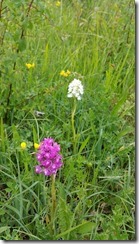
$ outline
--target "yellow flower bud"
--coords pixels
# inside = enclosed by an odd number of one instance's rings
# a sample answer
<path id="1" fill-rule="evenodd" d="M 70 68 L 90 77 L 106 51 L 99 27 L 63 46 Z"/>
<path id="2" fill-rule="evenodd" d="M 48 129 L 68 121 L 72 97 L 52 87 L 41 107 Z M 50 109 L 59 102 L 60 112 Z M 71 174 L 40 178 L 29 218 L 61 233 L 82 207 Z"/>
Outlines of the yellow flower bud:
<path id="1" fill-rule="evenodd" d="M 58 8 L 61 4 L 61 3 L 62 2 L 58 1 L 55 3 Z"/>
<path id="2" fill-rule="evenodd" d="M 68 75 L 66 71 L 63 75 L 64 77 L 68 77 Z"/>
<path id="3" fill-rule="evenodd" d="M 61 77 L 62 76 L 66 73 L 65 72 L 63 69 L 60 73 Z"/>
<path id="4" fill-rule="evenodd" d="M 35 66 L 34 62 L 33 64 L 27 63 L 26 63 L 26 66 L 28 69 L 36 67 Z"/>
<path id="5" fill-rule="evenodd" d="M 25 142 L 22 142 L 20 145 L 22 149 L 26 149 L 27 145 Z"/>
<path id="6" fill-rule="evenodd" d="M 88 162 L 87 165 L 89 168 L 92 167 L 92 163 L 90 162 Z"/>
<path id="7" fill-rule="evenodd" d="M 38 143 L 34 143 L 34 147 L 35 149 L 39 149 L 40 145 Z"/>

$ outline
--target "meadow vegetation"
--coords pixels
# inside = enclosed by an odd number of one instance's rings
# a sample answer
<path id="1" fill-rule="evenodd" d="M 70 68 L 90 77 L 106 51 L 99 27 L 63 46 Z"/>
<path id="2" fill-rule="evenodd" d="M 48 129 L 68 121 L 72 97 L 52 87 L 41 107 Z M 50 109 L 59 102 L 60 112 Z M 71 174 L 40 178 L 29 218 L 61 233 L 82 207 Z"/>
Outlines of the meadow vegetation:
<path id="1" fill-rule="evenodd" d="M 0 42 L 0 171 L 0 240 L 131 240 L 135 240 L 135 128 L 135 5 L 134 1 L 128 0 L 111 1 L 107 0 L 64 0 L 58 1 L 38 0 L 0 0 L 0 27 L 1 31 Z M 56 175 L 55 183 L 56 191 L 56 208 L 54 218 L 54 228 L 51 232 L 50 220 L 51 202 L 51 177 L 35 173 L 35 166 L 37 162 L 35 155 L 38 149 L 34 145 L 38 145 L 43 139 L 52 137 L 61 147 L 61 153 L 63 157 L 63 165 Z M 74 116 L 74 127 L 76 134 L 76 145 L 74 139 L 71 117 L 74 99 L 67 97 L 68 86 L 73 79 L 78 79 L 83 83 L 84 93 L 81 100 L 76 100 L 76 110 Z"/>

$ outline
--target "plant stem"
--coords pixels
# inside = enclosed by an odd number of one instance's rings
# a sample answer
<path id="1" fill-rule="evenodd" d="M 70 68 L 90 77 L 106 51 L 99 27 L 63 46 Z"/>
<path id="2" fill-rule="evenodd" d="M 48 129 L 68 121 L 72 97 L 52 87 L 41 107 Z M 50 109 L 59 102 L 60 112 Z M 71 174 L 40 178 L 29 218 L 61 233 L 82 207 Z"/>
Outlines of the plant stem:
<path id="1" fill-rule="evenodd" d="M 8 108 L 9 106 L 12 93 L 13 84 L 11 82 L 9 85 L 9 90 L 7 100 L 6 108 L 7 108 L 5 113 L 4 118 L 5 123 L 7 123 L 8 117 L 9 108 Z M 30 4 L 29 4 L 26 16 L 27 19 L 31 10 L 32 5 L 34 1 L 35 0 L 31 0 Z M 24 32 L 25 32 L 24 28 L 22 28 L 20 38 L 19 38 L 20 40 L 24 38 Z M 16 60 L 13 65 L 13 71 L 15 71 L 16 67 Z M 4 1 L 1 1 L 0 12 L 1 15 L 2 2 Z M 16 51 L 16 53 L 19 53 L 19 46 Z"/>
<path id="2" fill-rule="evenodd" d="M 74 125 L 75 120 L 74 120 L 76 109 L 76 98 L 74 98 L 73 103 L 73 107 L 71 115 L 71 122 L 72 126 L 73 138 L 73 152 L 75 155 L 76 151 L 76 137 L 75 124 Z"/>
<path id="3" fill-rule="evenodd" d="M 52 198 L 52 202 L 51 215 L 51 226 L 52 234 L 56 233 L 55 232 L 55 217 L 56 203 L 56 197 L 55 182 L 55 175 L 52 175 L 51 177 L 52 181 L 51 194 Z"/>
<path id="4" fill-rule="evenodd" d="M 0 5 L 0 19 L 2 16 L 2 6 L 3 0 L 1 0 Z"/>

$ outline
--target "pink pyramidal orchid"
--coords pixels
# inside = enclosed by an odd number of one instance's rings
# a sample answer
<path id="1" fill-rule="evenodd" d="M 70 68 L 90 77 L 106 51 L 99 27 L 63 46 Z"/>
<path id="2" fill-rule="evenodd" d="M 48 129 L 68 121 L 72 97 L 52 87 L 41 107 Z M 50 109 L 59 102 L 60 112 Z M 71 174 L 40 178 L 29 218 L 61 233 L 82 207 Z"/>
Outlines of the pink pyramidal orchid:
<path id="1" fill-rule="evenodd" d="M 38 151 L 36 155 L 36 157 L 39 163 L 39 165 L 35 166 L 35 171 L 37 174 L 41 174 L 41 173 L 47 176 L 54 175 L 56 175 L 57 171 L 60 169 L 63 164 L 62 160 L 62 156 L 60 154 L 60 145 L 51 138 L 44 138 L 44 139 L 40 144 Z"/>

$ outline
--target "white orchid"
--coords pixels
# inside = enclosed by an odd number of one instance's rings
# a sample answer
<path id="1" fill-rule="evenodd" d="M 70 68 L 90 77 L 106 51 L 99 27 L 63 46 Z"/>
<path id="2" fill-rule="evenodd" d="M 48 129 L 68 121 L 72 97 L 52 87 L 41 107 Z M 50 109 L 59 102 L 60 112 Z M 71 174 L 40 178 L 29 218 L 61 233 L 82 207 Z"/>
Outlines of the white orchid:
<path id="1" fill-rule="evenodd" d="M 67 97 L 70 97 L 68 98 L 72 97 L 76 97 L 78 99 L 76 100 L 81 100 L 81 99 L 82 94 L 83 96 L 84 90 L 83 86 L 80 80 L 76 79 L 75 79 L 69 84 L 68 88 L 68 92 Z"/>

